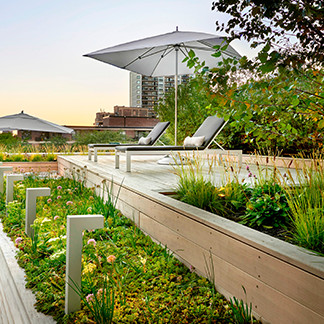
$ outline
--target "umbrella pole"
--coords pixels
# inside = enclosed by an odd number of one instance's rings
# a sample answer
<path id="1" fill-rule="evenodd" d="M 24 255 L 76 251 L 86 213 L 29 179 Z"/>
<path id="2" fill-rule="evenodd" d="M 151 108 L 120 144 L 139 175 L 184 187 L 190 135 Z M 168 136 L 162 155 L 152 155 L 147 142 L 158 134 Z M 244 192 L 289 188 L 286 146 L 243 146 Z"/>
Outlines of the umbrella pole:
<path id="1" fill-rule="evenodd" d="M 177 103 L 178 91 L 178 53 L 179 49 L 177 45 L 175 48 L 176 55 L 176 59 L 175 76 L 175 147 L 177 144 L 177 123 L 178 107 Z"/>

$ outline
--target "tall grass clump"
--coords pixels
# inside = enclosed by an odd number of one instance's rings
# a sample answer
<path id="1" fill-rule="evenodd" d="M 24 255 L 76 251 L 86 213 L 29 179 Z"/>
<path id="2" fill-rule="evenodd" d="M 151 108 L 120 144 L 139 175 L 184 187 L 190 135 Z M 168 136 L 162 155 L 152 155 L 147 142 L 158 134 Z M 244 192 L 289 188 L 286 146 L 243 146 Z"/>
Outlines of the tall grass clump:
<path id="1" fill-rule="evenodd" d="M 246 191 L 249 189 L 245 183 L 240 183 L 233 167 L 230 168 L 231 176 L 228 176 L 223 184 L 215 185 L 215 157 L 210 157 L 204 161 L 200 156 L 195 155 L 190 159 L 186 158 L 186 164 L 182 163 L 175 168 L 175 171 L 178 176 L 178 181 L 176 191 L 177 197 L 179 200 L 189 204 L 225 217 L 235 219 L 236 217 L 245 206 L 247 199 Z M 207 165 L 203 166 L 205 162 Z M 204 166 L 205 171 L 202 170 Z"/>
<path id="2" fill-rule="evenodd" d="M 179 169 L 177 170 L 177 174 L 179 177 L 177 189 L 177 193 L 181 201 L 206 210 L 212 210 L 212 203 L 215 189 L 213 184 L 209 180 L 205 179 L 202 170 L 202 166 L 199 159 L 196 159 L 188 163 L 188 167 L 183 164 L 179 165 Z"/>
<path id="3" fill-rule="evenodd" d="M 218 198 L 219 191 L 214 185 L 209 178 L 209 174 L 208 173 L 204 175 L 203 170 L 203 160 L 197 156 L 195 156 L 191 159 L 186 158 L 186 164 L 182 161 L 176 168 L 176 174 L 179 176 L 176 192 L 178 196 L 179 200 L 189 204 L 208 211 L 221 213 L 223 208 L 221 201 Z"/>
<path id="4" fill-rule="evenodd" d="M 312 159 L 312 164 L 309 168 L 305 164 L 301 170 L 297 170 L 297 176 L 295 180 L 289 171 L 287 175 L 292 185 L 286 188 L 288 202 L 290 209 L 290 214 L 293 224 L 293 236 L 296 242 L 301 246 L 318 252 L 324 254 L 324 167 L 322 157 L 316 157 Z"/>

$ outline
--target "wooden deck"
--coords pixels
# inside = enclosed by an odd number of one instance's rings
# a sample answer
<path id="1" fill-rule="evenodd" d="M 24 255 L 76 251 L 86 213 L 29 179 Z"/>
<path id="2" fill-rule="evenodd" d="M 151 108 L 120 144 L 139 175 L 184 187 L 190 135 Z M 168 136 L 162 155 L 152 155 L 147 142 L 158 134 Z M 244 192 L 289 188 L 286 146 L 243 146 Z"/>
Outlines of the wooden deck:
<path id="1" fill-rule="evenodd" d="M 82 172 L 86 168 L 93 173 L 108 179 L 113 179 L 118 183 L 124 182 L 122 184 L 141 188 L 140 189 L 156 191 L 168 191 L 171 189 L 176 187 L 178 178 L 175 173 L 176 165 L 160 165 L 157 163 L 163 156 L 159 155 L 155 156 L 132 156 L 132 168 L 131 172 L 126 172 L 126 162 L 123 156 L 120 159 L 120 169 L 115 169 L 114 164 L 115 155 L 98 155 L 98 162 L 89 161 L 87 155 L 81 155 L 77 156 L 69 156 L 59 157 L 59 173 L 63 175 L 65 172 L 64 168 L 67 169 L 67 164 L 62 160 L 70 162 L 75 166 L 75 172 Z M 220 183 L 224 175 L 222 166 L 215 169 L 214 176 L 214 180 L 216 183 Z M 239 178 L 247 177 L 247 171 L 242 167 L 242 173 Z M 210 151 L 209 156 L 213 155 L 212 151 Z"/>

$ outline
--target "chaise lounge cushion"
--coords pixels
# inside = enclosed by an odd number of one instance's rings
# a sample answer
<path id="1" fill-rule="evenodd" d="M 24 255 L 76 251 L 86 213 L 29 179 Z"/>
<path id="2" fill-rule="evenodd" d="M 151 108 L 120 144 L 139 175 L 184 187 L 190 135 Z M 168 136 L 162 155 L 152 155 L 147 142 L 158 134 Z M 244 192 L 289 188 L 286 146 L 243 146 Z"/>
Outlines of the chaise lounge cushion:
<path id="1" fill-rule="evenodd" d="M 139 145 L 149 145 L 151 142 L 151 137 L 141 137 L 138 142 Z"/>
<path id="2" fill-rule="evenodd" d="M 205 136 L 199 136 L 189 137 L 189 136 L 185 138 L 184 142 L 184 146 L 186 147 L 191 146 L 195 146 L 197 147 L 202 146 L 205 140 Z"/>

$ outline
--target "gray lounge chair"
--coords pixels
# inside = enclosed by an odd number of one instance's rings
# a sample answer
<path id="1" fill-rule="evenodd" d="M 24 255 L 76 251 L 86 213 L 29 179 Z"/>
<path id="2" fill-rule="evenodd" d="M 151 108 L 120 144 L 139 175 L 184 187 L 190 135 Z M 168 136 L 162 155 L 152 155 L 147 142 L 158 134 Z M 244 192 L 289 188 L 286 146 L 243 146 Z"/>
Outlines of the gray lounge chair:
<path id="1" fill-rule="evenodd" d="M 199 151 L 207 149 L 213 141 L 219 146 L 221 150 L 225 150 L 214 140 L 221 131 L 227 122 L 223 118 L 219 118 L 215 116 L 211 116 L 206 118 L 202 125 L 198 129 L 193 136 L 193 138 L 198 137 L 204 136 L 204 140 L 202 146 L 168 146 L 154 147 L 132 146 L 116 146 L 115 151 L 115 168 L 119 169 L 120 160 L 120 156 L 124 154 L 126 157 L 126 171 L 131 173 L 131 157 L 134 155 L 165 155 L 171 152 L 181 152 L 198 150 Z M 241 154 L 239 158 L 239 163 L 241 163 Z"/>
<path id="2" fill-rule="evenodd" d="M 141 147 L 146 146 L 150 146 L 155 145 L 168 127 L 170 123 L 171 122 L 158 122 L 147 136 L 146 139 L 150 138 L 150 141 L 146 144 L 139 145 L 138 143 L 120 144 L 122 143 L 114 144 L 109 144 L 105 143 L 101 144 L 89 144 L 88 147 L 88 159 L 91 160 L 91 156 L 94 155 L 94 162 L 97 162 L 98 156 L 98 151 L 106 151 L 114 149 L 117 146 L 123 145 L 128 146 L 139 146 Z"/>

